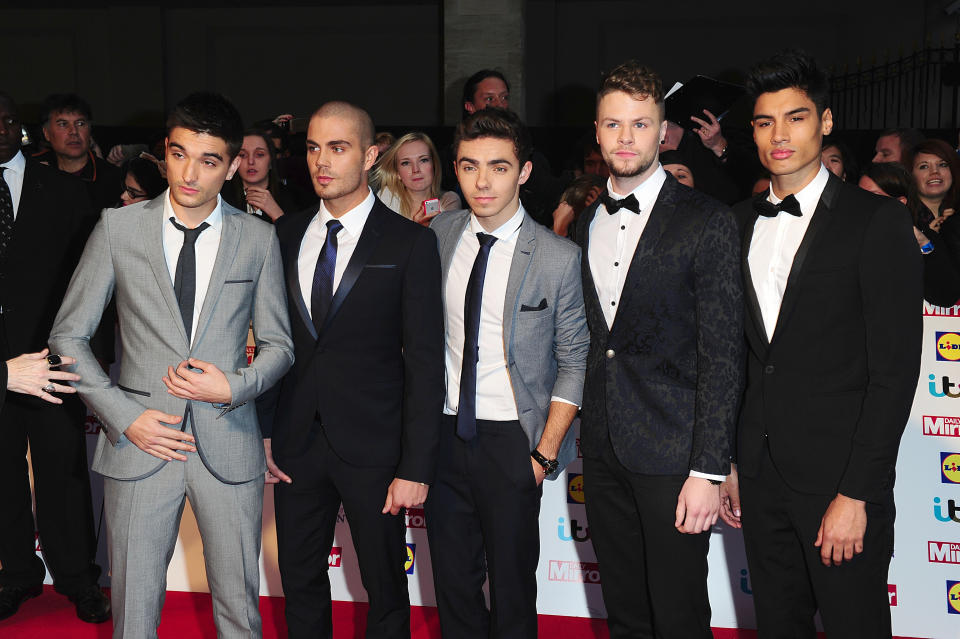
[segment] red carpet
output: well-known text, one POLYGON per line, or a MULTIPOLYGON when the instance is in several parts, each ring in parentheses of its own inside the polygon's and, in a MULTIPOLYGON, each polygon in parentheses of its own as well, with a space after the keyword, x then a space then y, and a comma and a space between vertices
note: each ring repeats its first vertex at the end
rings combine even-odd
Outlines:
MULTIPOLYGON (((0 637, 7 639, 110 639, 113 625, 109 622, 96 625, 83 623, 76 618, 73 606, 66 598, 55 593, 51 586, 45 586, 43 596, 25 602, 16 616, 0 622, 0 637)), ((159 638, 192 639, 216 639, 213 621, 210 595, 202 593, 168 592, 159 630, 159 638)), ((540 636, 567 639, 608 639, 608 634, 605 620, 541 615, 539 619, 540 636)), ((362 638, 365 625, 366 604, 358 603, 334 602, 334 624, 336 639, 362 638)), ((286 627, 283 615, 283 598, 261 597, 260 604, 264 639, 286 638, 286 627)), ((411 616, 412 635, 414 639, 440 639, 436 608, 413 606, 411 616)), ((715 639, 755 639, 756 631, 729 629, 714 629, 715 639)))

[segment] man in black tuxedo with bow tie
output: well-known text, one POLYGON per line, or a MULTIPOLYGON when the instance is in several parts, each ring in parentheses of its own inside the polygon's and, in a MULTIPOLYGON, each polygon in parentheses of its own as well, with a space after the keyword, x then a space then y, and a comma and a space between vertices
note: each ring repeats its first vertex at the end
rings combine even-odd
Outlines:
POLYGON ((658 163, 658 148, 666 129, 661 79, 654 72, 631 61, 611 71, 601 84, 597 104, 596 137, 610 172, 607 195, 583 215, 576 238, 582 249, 583 292, 591 338, 583 399, 581 433, 586 509, 603 579, 602 585, 611 638, 662 637, 711 638, 706 582, 709 535, 720 505, 719 485, 727 473, 736 408, 742 385, 742 305, 738 242, 734 220, 726 206, 675 181, 658 163))
POLYGON ((734 208, 742 233, 742 269, 747 306, 745 329, 749 349, 746 392, 738 424, 737 464, 721 490, 723 519, 743 529, 760 637, 815 637, 814 614, 818 608, 828 637, 875 638, 892 636, 886 576, 893 548, 893 481, 898 448, 918 379, 922 332, 922 265, 907 209, 893 198, 882 198, 845 184, 826 170, 820 159, 822 139, 833 127, 826 76, 803 53, 785 52, 755 67, 747 85, 754 98, 753 130, 760 160, 771 174, 770 190, 734 208))

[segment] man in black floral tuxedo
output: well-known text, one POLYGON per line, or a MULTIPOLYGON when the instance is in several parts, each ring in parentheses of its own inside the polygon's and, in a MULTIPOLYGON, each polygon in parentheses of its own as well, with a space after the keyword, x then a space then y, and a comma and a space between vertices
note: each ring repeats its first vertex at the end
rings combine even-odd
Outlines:
POLYGON ((583 399, 581 435, 587 513, 603 579, 602 584, 611 637, 712 637, 706 584, 709 532, 717 518, 720 501, 718 486, 728 472, 734 419, 742 387, 742 300, 737 229, 728 207, 675 181, 658 163, 658 147, 666 129, 661 79, 652 71, 629 61, 607 74, 598 93, 596 131, 603 158, 611 170, 606 193, 583 215, 576 237, 583 250, 583 288, 591 340, 583 399))

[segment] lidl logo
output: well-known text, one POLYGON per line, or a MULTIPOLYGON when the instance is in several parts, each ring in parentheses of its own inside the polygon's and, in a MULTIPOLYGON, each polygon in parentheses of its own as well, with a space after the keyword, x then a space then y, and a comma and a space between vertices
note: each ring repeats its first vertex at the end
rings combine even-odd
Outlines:
POLYGON ((415 550, 416 544, 412 543, 406 543, 406 558, 404 566, 406 574, 410 575, 414 574, 415 558, 415 550))
POLYGON ((945 483, 960 484, 960 453, 944 452, 940 452, 941 466, 941 482, 945 483))
POLYGON ((951 614, 956 614, 960 615, 960 581, 954 581, 946 580, 947 596, 947 612, 951 614))
POLYGON ((584 504, 585 502, 583 487, 583 478, 582 474, 570 473, 568 475, 568 487, 567 502, 573 504, 584 504))
POLYGON ((936 361, 960 361, 960 334, 953 332, 942 332, 938 331, 936 334, 936 361))
POLYGON ((341 567, 342 553, 342 547, 332 547, 329 556, 328 563, 329 567, 341 567))

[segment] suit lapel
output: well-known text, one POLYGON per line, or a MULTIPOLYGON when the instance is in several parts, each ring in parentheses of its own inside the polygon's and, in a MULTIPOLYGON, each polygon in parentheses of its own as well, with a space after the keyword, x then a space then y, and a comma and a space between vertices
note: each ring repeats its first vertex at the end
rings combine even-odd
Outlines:
POLYGON ((741 270, 743 274, 745 299, 747 303, 747 309, 751 319, 754 331, 747 331, 747 335, 751 338, 757 337, 759 341, 757 351, 765 351, 769 345, 757 294, 750 269, 749 254, 754 228, 758 215, 753 211, 751 203, 751 214, 747 217, 742 235, 741 256, 741 270))
POLYGON ((649 264, 653 259, 655 251, 664 232, 675 211, 677 183, 671 175, 667 174, 666 179, 661 188, 648 220, 640 237, 628 270, 620 298, 619 306, 610 333, 615 330, 618 320, 637 292, 643 286, 645 274, 649 269, 649 264))
POLYGON ((441 271, 442 275, 441 290, 445 292, 448 277, 451 264, 459 242, 466 228, 469 224, 471 219, 470 210, 464 210, 462 221, 458 221, 450 224, 443 238, 439 238, 442 249, 441 258, 441 271))
POLYGON ((299 253, 303 238, 310 223, 316 217, 316 212, 312 215, 301 215, 296 218, 295 225, 291 229, 289 235, 291 239, 287 251, 286 279, 289 298, 298 312, 299 317, 312 337, 316 340, 318 336, 305 303, 300 286, 299 273, 299 253))
POLYGON ((163 215, 164 198, 168 197, 168 191, 164 191, 161 195, 155 198, 145 205, 142 212, 140 221, 141 235, 144 241, 144 249, 158 285, 175 325, 183 340, 183 344, 189 348, 189 344, 175 293, 166 262, 163 246, 163 224, 167 222, 163 215))
POLYGON ((600 317, 593 324, 601 328, 606 337, 610 333, 601 311, 599 299, 590 265, 589 254, 590 228, 598 212, 599 200, 583 213, 578 221, 576 230, 577 242, 581 248, 581 269, 583 281, 583 294, 588 317, 600 317))
POLYGON ((528 271, 536 245, 535 223, 525 211, 517 240, 509 272, 504 302, 503 317, 503 336, 508 345, 512 334, 512 324, 519 300, 519 291, 528 271))
POLYGON ((322 327, 320 337, 324 334, 337 314, 345 299, 349 294, 370 257, 380 240, 380 226, 383 214, 396 215, 391 211, 385 212, 379 209, 386 208, 377 200, 367 219, 356 247, 338 285, 322 327))
POLYGON ((835 198, 839 190, 840 180, 831 174, 828 179, 809 225, 806 231, 792 263, 771 343, 775 341, 779 333, 785 325, 796 304, 797 294, 797 282, 802 275, 807 256, 816 239, 819 232, 826 224, 830 216, 835 198))
POLYGON ((221 207, 222 213, 221 235, 219 246, 199 317, 193 343, 199 343, 204 331, 210 320, 228 274, 236 256, 241 234, 241 223, 237 216, 242 213, 224 202, 221 207))

